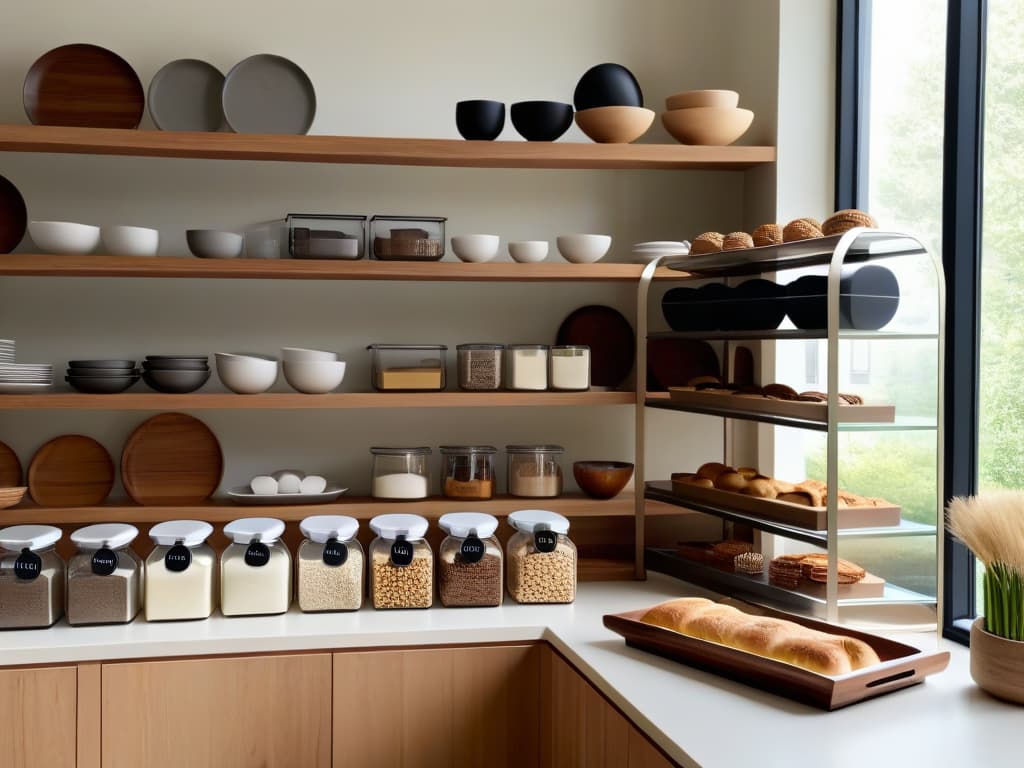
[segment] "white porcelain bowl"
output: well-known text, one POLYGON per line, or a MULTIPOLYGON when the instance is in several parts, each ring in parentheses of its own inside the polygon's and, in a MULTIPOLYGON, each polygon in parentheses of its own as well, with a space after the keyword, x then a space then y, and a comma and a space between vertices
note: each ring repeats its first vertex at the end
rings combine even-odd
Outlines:
POLYGON ((286 363, 294 361, 336 361, 338 358, 338 354, 334 352, 299 348, 286 347, 281 349, 281 360, 286 363))
POLYGON ((101 236, 104 248, 107 253, 118 256, 155 256, 158 250, 159 240, 159 231, 155 229, 133 226, 104 226, 101 231, 101 236))
POLYGON ((239 394, 255 394, 267 391, 276 382, 279 364, 275 358, 262 356, 216 353, 216 367, 219 378, 227 388, 239 394))
POLYGON ((609 235, 591 234, 572 234, 557 236, 557 246, 560 253, 566 260, 572 263, 591 263, 600 260, 610 249, 612 239, 609 235))
POLYGON ((28 226, 29 234, 42 253, 65 255, 81 255, 88 254, 96 248, 100 239, 100 227, 70 222, 48 221, 31 221, 28 226))
POLYGON ((549 245, 548 241, 519 241, 508 243, 509 254, 514 261, 521 263, 533 263, 540 262, 546 259, 549 251, 549 245))
POLYGON ((186 230, 186 237, 188 246, 193 255, 202 258, 235 258, 241 255, 243 247, 243 237, 239 233, 214 230, 186 230))
POLYGON ((343 381, 347 363, 343 361, 316 360, 306 361, 295 361, 285 360, 283 367, 284 376, 290 386, 300 392, 310 394, 320 394, 330 392, 338 387, 343 381))
POLYGON ((472 234, 468 235, 451 236, 452 250, 459 259, 465 262, 478 263, 490 261, 497 255, 499 246, 499 236, 484 234, 472 234))

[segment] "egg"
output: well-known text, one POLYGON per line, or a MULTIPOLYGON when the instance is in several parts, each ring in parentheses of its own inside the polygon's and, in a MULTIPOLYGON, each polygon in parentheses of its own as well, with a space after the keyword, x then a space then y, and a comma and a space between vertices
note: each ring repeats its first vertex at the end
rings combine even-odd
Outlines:
POLYGON ((273 495, 278 493, 278 482, 274 477, 268 476, 255 476, 250 483, 250 487, 254 495, 273 495))
POLYGON ((301 482, 304 475, 301 471, 295 470, 279 470, 272 475, 278 483, 278 488, 277 492, 283 494, 296 494, 301 492, 301 482))
POLYGON ((319 494, 324 492, 327 485, 326 479, 320 476, 314 475, 310 475, 303 478, 301 482, 300 489, 302 494, 319 494))
POLYGON ((642 107, 644 103, 642 90, 634 75, 624 66, 614 63, 603 63, 590 68, 579 80, 574 93, 574 104, 577 111, 599 107, 612 106, 627 106, 642 107))

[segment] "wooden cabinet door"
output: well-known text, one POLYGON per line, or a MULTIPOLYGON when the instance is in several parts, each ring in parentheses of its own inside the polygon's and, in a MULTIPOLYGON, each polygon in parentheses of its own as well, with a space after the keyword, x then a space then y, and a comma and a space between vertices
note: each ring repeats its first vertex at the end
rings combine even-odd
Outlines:
POLYGON ((334 768, 530 768, 538 765, 540 665, 543 648, 539 646, 497 646, 466 648, 445 648, 337 653, 334 657, 334 768))
POLYGON ((635 727, 630 726, 628 741, 628 768, 675 768, 677 764, 667 758, 635 727))
POLYGON ((327 654, 184 660, 107 664, 102 669, 102 768, 255 768, 329 768, 331 747, 331 656, 327 654))
POLYGON ((76 755, 77 673, 74 667, 0 670, 0 763, 6 768, 76 768, 76 755))

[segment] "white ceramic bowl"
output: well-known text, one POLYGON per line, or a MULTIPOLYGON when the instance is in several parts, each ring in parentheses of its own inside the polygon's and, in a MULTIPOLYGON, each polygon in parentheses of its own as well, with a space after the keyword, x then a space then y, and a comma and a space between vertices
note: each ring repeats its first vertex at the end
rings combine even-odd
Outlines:
POLYGON ((243 237, 240 233, 212 230, 187 230, 186 235, 188 246, 193 255, 202 258, 235 258, 241 255, 243 247, 243 237))
POLYGON ((155 229, 132 226, 104 226, 101 231, 102 242, 107 253, 118 256, 156 256, 159 243, 159 231, 155 229))
POLYGON ((456 256, 464 262, 478 263, 490 261, 497 255, 499 246, 499 236, 484 234, 463 235, 451 236, 451 242, 452 248, 456 256))
POLYGON ((343 381, 347 363, 343 361, 318 360, 304 361, 294 361, 286 360, 283 364, 283 370, 285 378, 290 385, 299 392, 310 394, 320 394, 330 392, 338 387, 343 381))
POLYGON ((540 262, 546 259, 549 251, 549 245, 548 241, 519 241, 508 243, 509 254, 514 261, 521 263, 533 263, 540 262))
POLYGON ((70 222, 48 221, 31 221, 28 226, 29 234, 42 253, 65 255, 81 255, 88 254, 96 248, 100 239, 100 227, 70 222))
POLYGON ((219 378, 227 388, 239 394, 255 394, 267 391, 276 382, 279 364, 275 358, 249 355, 240 355, 225 353, 216 353, 216 367, 219 378))
POLYGON ((610 249, 612 239, 609 235, 591 234, 572 234, 557 236, 557 246, 560 253, 566 260, 572 263, 591 263, 600 260, 610 249))
POLYGON ((338 358, 338 354, 334 352, 316 350, 301 348, 295 348, 287 347, 281 349, 282 357, 282 361, 286 363, 296 361, 336 361, 338 358))

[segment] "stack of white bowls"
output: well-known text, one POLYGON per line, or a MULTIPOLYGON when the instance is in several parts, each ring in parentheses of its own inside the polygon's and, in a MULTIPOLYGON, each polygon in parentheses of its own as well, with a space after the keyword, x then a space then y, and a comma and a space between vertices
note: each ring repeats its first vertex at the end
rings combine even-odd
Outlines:
POLYGON ((338 354, 334 352, 300 348, 287 347, 281 349, 285 379, 297 391, 308 394, 322 394, 331 392, 341 384, 344 378, 347 362, 338 359, 338 354))

